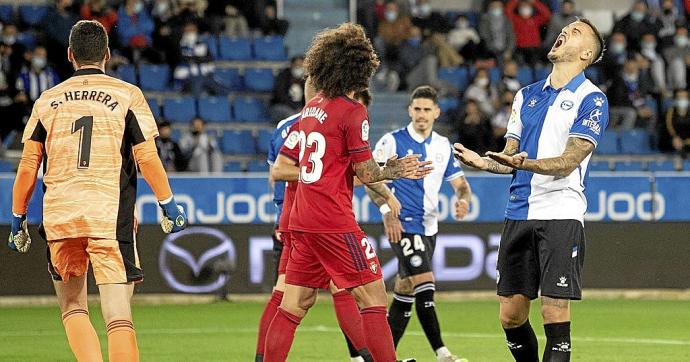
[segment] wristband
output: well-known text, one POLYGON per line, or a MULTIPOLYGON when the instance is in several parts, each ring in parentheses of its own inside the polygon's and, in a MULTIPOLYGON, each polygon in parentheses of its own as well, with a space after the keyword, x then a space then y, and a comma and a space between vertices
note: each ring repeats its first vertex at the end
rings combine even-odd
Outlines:
POLYGON ((383 204, 383 205, 379 207, 380 212, 383 216, 384 215, 392 211, 389 205, 387 204, 383 204))

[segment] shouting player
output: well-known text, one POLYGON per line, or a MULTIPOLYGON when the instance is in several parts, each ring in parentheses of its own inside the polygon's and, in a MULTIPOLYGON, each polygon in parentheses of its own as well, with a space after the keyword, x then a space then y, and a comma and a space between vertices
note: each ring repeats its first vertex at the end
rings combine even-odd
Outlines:
POLYGON ((516 361, 538 361, 537 339, 528 319, 531 301, 541 292, 541 310, 547 339, 542 361, 569 361, 571 348, 570 331, 570 300, 581 300, 581 276, 585 253, 585 237, 583 220, 587 205, 584 193, 585 177, 591 156, 608 123, 608 104, 606 96, 583 75, 586 68, 601 58, 603 51, 603 42, 596 28, 587 19, 580 19, 564 27, 547 56, 554 67, 548 78, 521 89, 515 96, 506 136, 508 140, 502 153, 490 152, 483 158, 459 144, 455 144, 456 156, 466 164, 479 169, 495 173, 513 174, 504 228, 500 244, 497 265, 497 290, 500 300, 500 320, 505 332, 508 346, 516 361))
POLYGON ((130 306, 134 284, 143 280, 136 248, 134 209, 136 195, 137 175, 135 161, 159 201, 167 221, 167 232, 178 232, 187 225, 183 209, 176 204, 153 139, 158 135, 155 120, 141 91, 136 86, 104 75, 104 66, 110 58, 107 33, 97 21, 79 21, 70 32, 68 58, 76 70, 71 78, 42 94, 35 104, 23 136, 24 148, 13 190, 13 219, 9 247, 26 252, 29 240, 26 231, 26 216, 27 206, 35 185, 40 164, 44 163, 44 185, 43 226, 48 244, 48 266, 53 279, 69 344, 78 361, 102 361, 100 342, 88 316, 86 273, 90 261, 101 298, 102 313, 107 327, 109 361, 139 361, 139 355, 130 306))
POLYGON ((395 361, 395 352, 390 331, 386 319, 386 295, 379 262, 375 252, 356 222, 352 208, 353 182, 355 174, 365 184, 404 177, 422 177, 429 173, 428 163, 419 163, 417 154, 400 158, 392 157, 383 168, 374 161, 368 144, 369 125, 366 107, 352 99, 357 91, 367 88, 369 80, 379 63, 372 46, 361 26, 348 23, 320 32, 315 38, 305 58, 305 71, 318 94, 304 107, 299 126, 300 151, 299 156, 299 181, 289 221, 292 244, 286 274, 286 289, 280 306, 268 330, 264 360, 272 362, 286 360, 298 324, 316 300, 316 291, 327 287, 331 280, 339 287, 350 291, 358 303, 365 333, 366 345, 374 360, 384 362, 395 361))
MULTIPOLYGON (((438 229, 438 196, 444 179, 450 183, 455 191, 457 199, 454 205, 456 218, 461 219, 465 217, 469 209, 471 190, 458 161, 454 159, 450 141, 432 130, 434 123, 441 113, 437 100, 437 91, 429 86, 420 86, 412 92, 408 109, 412 122, 406 127, 384 135, 376 145, 374 153, 376 160, 382 163, 392 155, 410 153, 421 154, 421 157, 434 163, 434 171, 422 180, 399 179, 392 182, 392 189, 403 205, 399 217, 384 209, 383 215, 385 228, 392 248, 398 258, 399 264, 394 297, 388 312, 388 319, 396 348, 409 322, 412 306, 414 302, 419 321, 429 342, 439 361, 465 361, 452 355, 443 342, 434 301, 435 285, 431 265, 438 229)), ((374 201, 378 196, 368 191, 374 201)))

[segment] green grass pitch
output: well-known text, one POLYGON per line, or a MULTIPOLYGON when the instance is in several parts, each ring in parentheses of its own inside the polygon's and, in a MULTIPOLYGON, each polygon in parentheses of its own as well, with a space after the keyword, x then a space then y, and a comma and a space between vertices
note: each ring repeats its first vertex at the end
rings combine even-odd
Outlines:
MULTIPOLYGON (((690 361, 690 301, 588 300, 574 304, 573 361, 690 361)), ((230 302, 226 303, 179 305, 135 305, 133 310, 142 361, 253 361, 257 323, 263 308, 263 302, 230 302)), ((0 361, 73 361, 64 335, 57 307, 1 307, 0 312, 0 361)), ((468 301, 454 302, 445 301, 436 303, 446 344, 454 352, 473 361, 512 361, 504 343, 503 334, 497 322, 497 301, 468 301)), ((349 361, 345 344, 337 326, 331 303, 320 301, 310 312, 298 330, 289 361, 349 361)), ((399 357, 414 357, 423 362, 435 360, 414 315, 398 351, 399 357)), ((101 338, 102 348, 107 343, 99 309, 94 305, 91 312, 91 317, 101 338)), ((531 320, 540 339, 540 348, 544 341, 538 308, 534 308, 531 320)))

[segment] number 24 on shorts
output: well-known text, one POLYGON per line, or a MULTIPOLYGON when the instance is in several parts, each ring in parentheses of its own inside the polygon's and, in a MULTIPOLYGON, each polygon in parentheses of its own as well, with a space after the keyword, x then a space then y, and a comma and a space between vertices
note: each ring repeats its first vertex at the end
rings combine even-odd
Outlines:
POLYGON ((414 235, 413 242, 408 238, 405 238, 400 241, 400 244, 403 250, 403 255, 408 256, 414 253, 414 250, 417 250, 423 252, 425 251, 425 246, 420 235, 414 235))

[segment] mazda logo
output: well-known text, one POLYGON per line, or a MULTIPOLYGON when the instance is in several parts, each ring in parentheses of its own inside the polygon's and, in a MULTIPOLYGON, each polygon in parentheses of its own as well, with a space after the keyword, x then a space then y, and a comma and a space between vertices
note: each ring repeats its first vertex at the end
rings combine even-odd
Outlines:
POLYGON ((232 240, 224 233, 216 229, 205 227, 192 227, 175 234, 170 234, 162 243, 159 256, 159 268, 168 285, 175 290, 186 293, 209 293, 217 290, 228 283, 228 275, 222 273, 218 275, 214 279, 203 284, 196 283, 190 284, 179 280, 172 271, 169 263, 173 260, 177 260, 189 268, 196 280, 202 271, 213 260, 222 259, 230 261, 233 265, 236 261, 236 252, 232 240), (189 237, 199 242, 201 238, 205 241, 211 240, 212 247, 202 252, 197 259, 188 249, 176 243, 177 239, 189 237))

